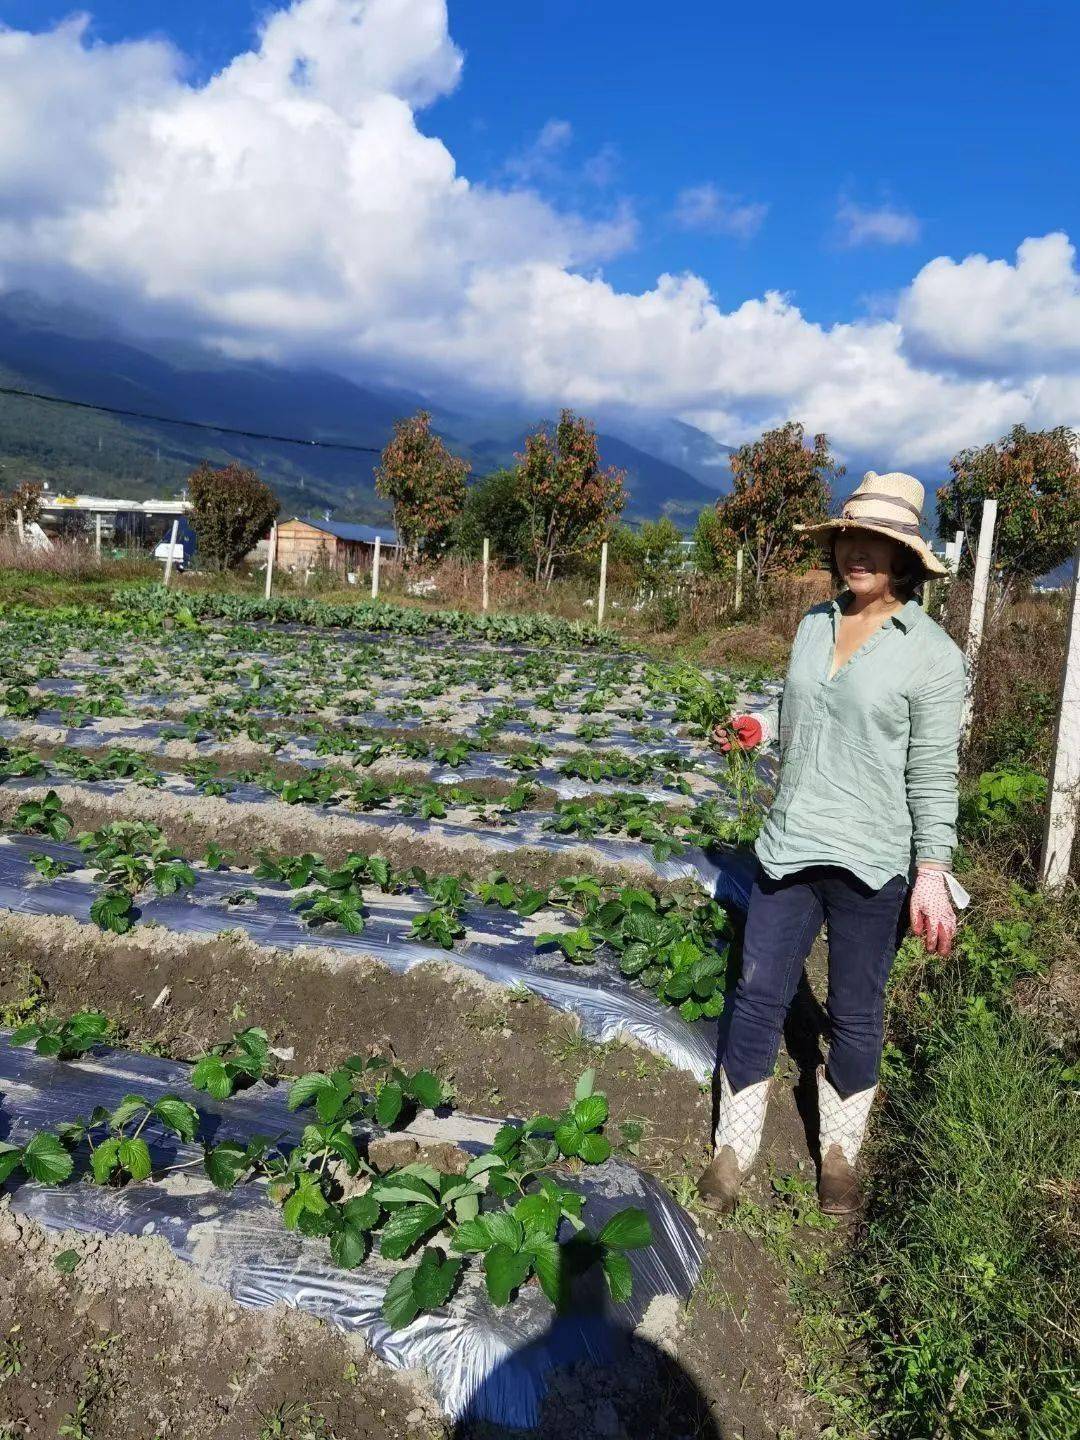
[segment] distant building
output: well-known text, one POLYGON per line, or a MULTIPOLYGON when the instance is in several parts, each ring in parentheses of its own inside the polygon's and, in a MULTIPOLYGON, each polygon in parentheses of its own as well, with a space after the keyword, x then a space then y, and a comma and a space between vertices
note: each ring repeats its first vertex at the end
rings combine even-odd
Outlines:
POLYGON ((186 505, 183 500, 157 500, 139 501, 82 494, 66 495, 44 490, 39 500, 39 518, 41 527, 46 537, 67 540, 93 540, 99 530, 103 543, 152 549, 167 533, 172 520, 180 519, 182 532, 189 531, 185 519, 186 505))
POLYGON ((366 525, 326 520, 293 518, 278 523, 276 563, 283 568, 296 569, 332 568, 355 571, 371 564, 376 536, 380 538, 382 551, 398 549, 397 535, 390 526, 379 528, 366 525))

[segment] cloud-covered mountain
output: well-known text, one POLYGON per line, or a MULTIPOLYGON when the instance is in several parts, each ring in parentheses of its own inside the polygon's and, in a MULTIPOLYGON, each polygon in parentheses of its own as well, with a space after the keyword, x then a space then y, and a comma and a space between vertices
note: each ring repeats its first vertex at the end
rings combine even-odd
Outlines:
MULTIPOLYGON (((528 430, 548 417, 504 409, 473 413, 443 407, 416 394, 373 384, 361 385, 325 370, 229 359, 197 345, 134 340, 93 312, 54 305, 24 291, 0 298, 0 383, 96 404, 303 439, 336 440, 381 449, 399 418, 426 404, 445 440, 481 474, 512 461, 528 430)), ((32 473, 58 486, 133 498, 172 493, 203 456, 220 462, 231 455, 259 469, 276 487, 288 509, 300 512, 330 509, 341 518, 379 519, 387 510, 373 492, 372 473, 378 455, 223 436, 182 426, 128 420, 0 395, 0 461, 5 479, 32 473)), ((715 491, 654 450, 601 430, 602 460, 626 470, 628 495, 627 519, 655 518, 667 512, 684 525, 715 498, 715 491)))

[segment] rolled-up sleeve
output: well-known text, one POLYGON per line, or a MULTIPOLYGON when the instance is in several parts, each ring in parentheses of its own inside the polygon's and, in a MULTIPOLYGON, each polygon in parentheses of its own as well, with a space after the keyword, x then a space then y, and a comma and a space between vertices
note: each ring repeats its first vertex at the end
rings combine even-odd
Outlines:
POLYGON ((950 642, 922 673, 909 698, 910 732, 906 770, 907 798, 913 826, 913 843, 916 860, 950 863, 956 843, 956 823, 958 804, 958 762, 959 730, 965 690, 965 661, 960 651, 950 642))

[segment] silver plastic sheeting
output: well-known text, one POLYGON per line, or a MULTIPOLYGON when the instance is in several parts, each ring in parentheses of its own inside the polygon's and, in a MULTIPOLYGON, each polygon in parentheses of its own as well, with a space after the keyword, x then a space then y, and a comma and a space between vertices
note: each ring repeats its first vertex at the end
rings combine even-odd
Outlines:
MULTIPOLYGON (((517 782, 523 778, 551 789, 562 799, 582 798, 591 795, 632 794, 650 800, 674 804, 692 803, 672 786, 664 786, 658 778, 639 784, 628 781, 586 781, 567 776, 551 766, 543 766, 523 776, 498 756, 477 753, 469 762, 456 768, 417 758, 402 763, 428 772, 432 781, 439 784, 460 784, 478 780, 495 779, 517 782)), ((57 743, 74 748, 99 748, 103 745, 122 745, 130 739, 157 742, 153 753, 164 753, 167 733, 177 730, 177 723, 154 720, 120 723, 106 719, 92 720, 77 728, 69 728, 67 719, 57 711, 42 710, 33 724, 60 729, 64 732, 57 743)), ((296 736, 277 751, 277 758, 320 770, 329 762, 346 760, 349 756, 316 756, 314 740, 296 736)), ((694 798, 723 798, 729 793, 723 782, 723 772, 718 762, 713 774, 704 776, 706 789, 697 791, 694 798)), ((210 756, 229 749, 237 740, 215 741, 201 731, 194 743, 200 753, 210 756)), ((27 728, 18 722, 0 718, 0 738, 19 740, 27 728)))
MULTIPOLYGON (((688 1296, 698 1276, 704 1251, 691 1219, 652 1178, 618 1160, 572 1176, 572 1184, 586 1196, 584 1220, 595 1232, 614 1211, 633 1203, 649 1213, 655 1243, 629 1255, 634 1281, 631 1301, 615 1306, 598 1277, 588 1276, 571 1312, 558 1318, 538 1287, 526 1286, 513 1304, 499 1311, 488 1300, 477 1265, 472 1265, 446 1307, 392 1333, 380 1316, 385 1289, 398 1267, 374 1254, 355 1272, 332 1265, 325 1243, 287 1232, 261 1184, 242 1185, 232 1192, 215 1191, 195 1170, 173 1170, 157 1182, 110 1189, 82 1182, 59 1188, 9 1182, 12 1209, 50 1228, 101 1234, 157 1235, 206 1282, 250 1309, 285 1303, 363 1337, 375 1354, 393 1368, 424 1368, 447 1415, 525 1429, 536 1425, 553 1370, 585 1361, 610 1363, 658 1295, 688 1296)), ((152 1102, 165 1092, 179 1094, 199 1109, 203 1134, 213 1141, 269 1134, 295 1140, 307 1118, 286 1109, 286 1087, 260 1083, 222 1103, 190 1089, 188 1067, 154 1057, 107 1049, 64 1064, 3 1043, 11 1032, 0 1031, 0 1134, 21 1144, 36 1130, 53 1128, 100 1105, 111 1109, 127 1094, 138 1093, 152 1102)), ((462 1115, 437 1116, 425 1111, 405 1132, 423 1143, 448 1142, 474 1153, 489 1144, 501 1122, 462 1115)), ((185 1165, 200 1158, 200 1148, 172 1139, 151 1146, 156 1170, 185 1165)))
MULTIPOLYGON (((556 833, 546 828, 547 816, 518 811, 506 826, 497 828, 405 815, 395 811, 354 812, 341 807, 305 804, 302 812, 333 819, 336 824, 355 824, 357 829, 396 830, 404 828, 435 840, 465 840, 492 850, 493 858, 529 847, 558 855, 587 850, 614 864, 646 866, 662 881, 692 881, 720 903, 744 911, 747 907, 753 868, 751 857, 729 848, 684 846, 672 857, 658 861, 647 842, 603 835, 588 838, 556 833)), ((96 795, 123 795, 135 781, 80 781, 61 774, 38 777, 16 777, 5 781, 6 789, 36 791, 50 783, 96 795)), ((277 797, 255 785, 237 783, 219 800, 234 804, 275 804, 277 797)), ((180 775, 168 774, 154 793, 174 795, 179 799, 199 797, 198 787, 180 775)))
MULTIPOLYGON (((226 930, 243 930, 259 945, 286 949, 315 944, 340 953, 343 966, 353 957, 366 955, 400 973, 424 963, 455 964, 504 985, 522 984, 555 1008, 575 1015, 585 1036, 600 1042, 629 1038, 704 1082, 712 1076, 717 1045, 717 1024, 712 1021, 685 1022, 675 1009, 621 975, 614 955, 602 952, 589 966, 573 966, 559 953, 535 949, 536 925, 495 907, 468 907, 461 916, 469 934, 450 951, 409 939, 412 917, 431 907, 426 895, 365 896, 366 923, 362 936, 351 935, 335 924, 310 929, 290 906, 298 893, 283 886, 253 879, 247 872, 202 872, 193 891, 166 897, 138 897, 138 918, 187 935, 212 936, 226 930)), ((78 849, 29 836, 0 837, 0 906, 17 913, 65 915, 90 924, 90 905, 98 891, 78 849), (33 855, 47 853, 76 867, 52 882, 41 881, 31 865, 33 855)), ((558 921, 545 921, 544 929, 560 929, 558 921)))

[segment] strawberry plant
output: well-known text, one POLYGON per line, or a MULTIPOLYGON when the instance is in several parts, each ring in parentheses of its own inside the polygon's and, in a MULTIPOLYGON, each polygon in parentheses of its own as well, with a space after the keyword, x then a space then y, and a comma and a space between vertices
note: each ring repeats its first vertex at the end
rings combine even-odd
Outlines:
POLYGON ((391 1280, 384 1300, 382 1313, 391 1329, 396 1330, 406 1327, 421 1313, 435 1309, 444 1304, 452 1292, 462 1267, 461 1259, 447 1259, 439 1249, 430 1245, 424 1251, 418 1265, 401 1270, 391 1280))
POLYGON ((466 928, 460 919, 456 910, 443 906, 435 906, 430 910, 414 916, 411 923, 410 934, 412 939, 436 945, 447 950, 453 949, 455 940, 466 934, 466 928))
POLYGON ((44 702, 40 699, 31 696, 28 690, 23 686, 15 685, 10 687, 4 692, 3 703, 7 714, 13 717, 23 719, 31 719, 36 717, 44 707, 44 702))
POLYGON ((529 917, 549 902, 549 892, 528 886, 516 886, 500 873, 496 873, 486 882, 481 883, 477 889, 477 895, 484 904, 497 904, 503 908, 511 910, 523 917, 529 917))
POLYGON ((430 1071, 407 1072, 376 1055, 365 1058, 353 1055, 331 1074, 316 1072, 301 1077, 289 1088, 288 1105, 292 1111, 312 1102, 321 1121, 364 1119, 387 1129, 413 1118, 418 1107, 437 1109, 449 1102, 453 1095, 453 1086, 430 1071))
POLYGON ((208 870, 216 872, 230 867, 231 862, 237 858, 236 852, 230 849, 220 847, 216 842, 210 842, 207 846, 202 860, 208 870))
POLYGON ((0 747, 0 777, 8 778, 21 777, 37 777, 47 773, 47 768, 38 756, 29 751, 15 750, 10 751, 5 747, 0 747))
POLYGON ((59 1137, 51 1132, 43 1131, 37 1133, 23 1146, 0 1141, 0 1184, 4 1183, 16 1169, 21 1168, 29 1178, 40 1183, 52 1185, 62 1183, 70 1177, 74 1168, 73 1158, 59 1137))
POLYGON ((196 1089, 205 1091, 218 1100, 228 1098, 238 1087, 265 1078, 270 1068, 268 1036, 265 1030, 253 1026, 234 1033, 229 1040, 212 1047, 196 1059, 191 1075, 191 1084, 196 1089))
POLYGON ((316 873, 325 863, 321 855, 308 852, 298 857, 280 855, 260 849, 257 853, 258 863, 253 872, 254 878, 287 883, 290 888, 300 889, 312 883, 316 873))
POLYGON ((580 926, 573 930, 543 932, 536 937, 535 944, 537 949, 552 945, 559 949, 568 960, 575 964, 593 964, 592 952, 597 948, 597 940, 587 926, 580 926))
POLYGON ((307 893, 297 896, 291 903, 291 909, 301 911, 303 920, 308 926, 315 927, 324 924, 338 924, 349 934, 360 935, 366 927, 362 896, 352 890, 327 890, 321 892, 307 893))
POLYGON ((133 927, 137 918, 137 913, 130 894, 123 890, 106 890, 92 901, 90 908, 91 919, 101 930, 124 935, 133 927))
POLYGON ((72 867, 67 863, 47 855, 38 855, 32 858, 31 864, 38 874, 48 881, 52 881, 69 872, 72 867))
POLYGON ((65 1143, 73 1146, 84 1140, 89 1143, 91 1176, 95 1184, 124 1184, 128 1180, 142 1181, 149 1178, 153 1168, 149 1147, 142 1134, 152 1122, 162 1133, 173 1134, 188 1142, 195 1140, 199 1118, 193 1106, 176 1095, 168 1094, 153 1102, 138 1094, 129 1094, 111 1111, 98 1106, 87 1119, 81 1119, 60 1127, 59 1134, 65 1143))
POLYGON ((62 811, 61 801, 54 790, 50 789, 41 800, 28 800, 18 807, 13 817, 15 828, 24 832, 42 833, 57 841, 65 840, 73 828, 71 819, 62 811))
POLYGON ((383 893, 395 893, 406 887, 407 877, 396 872, 384 857, 367 855, 361 852, 350 852, 338 868, 331 870, 322 863, 313 871, 313 878, 321 885, 330 890, 346 890, 368 884, 376 884, 383 893))
POLYGON ((20 1046, 34 1040, 37 1054, 64 1060, 74 1059, 107 1039, 111 1024, 104 1013, 96 1011, 80 1011, 66 1019, 47 1018, 20 1026, 11 1035, 9 1044, 20 1046))

